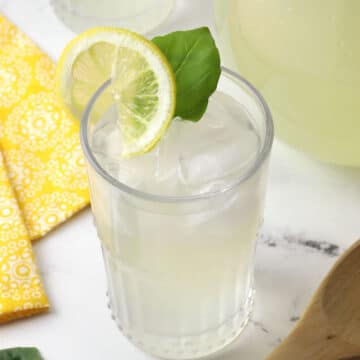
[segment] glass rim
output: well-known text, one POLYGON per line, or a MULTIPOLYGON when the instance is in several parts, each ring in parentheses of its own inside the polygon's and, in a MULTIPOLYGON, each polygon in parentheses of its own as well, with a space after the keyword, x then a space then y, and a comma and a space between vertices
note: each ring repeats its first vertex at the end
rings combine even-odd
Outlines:
POLYGON ((247 80, 234 71, 222 66, 221 71, 233 77, 247 88, 250 92, 252 96, 258 100, 264 113, 266 130, 263 145, 255 160, 248 169, 237 177, 237 180, 219 190, 191 195, 178 196, 174 195, 160 195, 138 190, 121 182, 112 176, 99 164, 90 147, 88 139, 88 124, 91 111, 98 98, 111 83, 111 79, 109 79, 101 85, 91 97, 83 113, 80 126, 80 140, 84 155, 92 167, 101 177, 115 187, 124 192, 139 198, 150 201, 166 203, 171 202, 187 202, 191 201, 211 198, 225 193, 239 186, 256 173, 256 172, 267 158, 272 147, 274 135, 274 128, 271 111, 265 100, 258 90, 247 80))

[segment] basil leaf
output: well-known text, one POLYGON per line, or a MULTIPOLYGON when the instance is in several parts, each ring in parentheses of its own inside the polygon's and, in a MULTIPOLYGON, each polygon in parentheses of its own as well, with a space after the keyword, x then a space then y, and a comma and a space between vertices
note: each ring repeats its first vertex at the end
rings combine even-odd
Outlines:
POLYGON ((26 347, 18 347, 20 348, 15 348, 0 350, 0 360, 43 360, 43 359, 40 354, 40 353, 36 348, 30 347, 24 348, 26 347))
POLYGON ((178 31, 162 36, 155 37, 152 41, 157 45, 164 54, 172 67, 176 77, 176 108, 175 115, 187 120, 199 121, 206 110, 209 96, 216 90, 221 71, 220 66, 220 55, 210 31, 207 27, 202 27, 197 29, 185 31, 178 31))

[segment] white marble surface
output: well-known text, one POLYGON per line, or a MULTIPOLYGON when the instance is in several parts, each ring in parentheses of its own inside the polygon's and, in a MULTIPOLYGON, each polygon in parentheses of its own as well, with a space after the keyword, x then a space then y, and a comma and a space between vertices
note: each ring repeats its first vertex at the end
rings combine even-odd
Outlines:
MULTIPOLYGON (((345 169, 319 164, 275 141, 270 169, 263 235, 259 242, 256 265, 256 303, 253 321, 242 336, 222 354, 212 357, 227 360, 262 360, 287 334, 303 311, 313 292, 341 252, 360 236, 360 170, 345 169)), ((144 360, 149 358, 130 344, 119 332, 111 319, 106 305, 105 290, 105 278, 99 245, 88 208, 34 245, 37 258, 52 306, 51 313, 0 326, 0 348, 24 345, 34 345, 40 349, 46 360, 79 359, 115 359, 144 360)), ((63 46, 74 35, 62 25, 52 13, 47 0, 0 0, 0 10, 21 28, 56 60, 63 46)), ((165 26, 163 30, 207 24, 211 22, 211 0, 184 0, 179 2, 177 10, 172 17, 171 26, 165 26)))

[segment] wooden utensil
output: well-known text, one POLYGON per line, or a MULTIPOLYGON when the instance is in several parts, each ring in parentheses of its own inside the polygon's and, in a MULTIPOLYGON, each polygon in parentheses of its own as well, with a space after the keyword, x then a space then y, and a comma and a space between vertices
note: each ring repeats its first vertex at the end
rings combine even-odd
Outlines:
POLYGON ((312 300, 304 315, 290 335, 286 338, 284 342, 269 355, 265 360, 360 360, 360 240, 344 253, 324 280, 312 300))

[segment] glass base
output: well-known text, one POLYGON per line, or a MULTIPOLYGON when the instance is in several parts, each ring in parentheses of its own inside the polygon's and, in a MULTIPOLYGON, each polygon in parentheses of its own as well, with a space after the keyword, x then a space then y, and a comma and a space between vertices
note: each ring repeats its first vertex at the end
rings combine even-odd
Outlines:
MULTIPOLYGON (((98 26, 106 26, 126 28, 140 33, 145 34, 153 30, 162 24, 170 15, 174 7, 175 0, 168 0, 154 1, 144 0, 144 9, 138 13, 124 14, 118 5, 118 10, 111 0, 106 0, 102 7, 114 8, 112 17, 102 16, 100 11, 96 12, 96 7, 93 12, 93 15, 83 14, 78 10, 69 6, 74 3, 78 6, 79 1, 51 0, 50 2, 56 16, 70 29, 76 33, 80 33, 90 28, 98 26)), ((97 9, 102 6, 96 3, 97 9)), ((92 5, 95 2, 87 0, 92 5)), ((86 7, 86 1, 82 5, 86 7)), ((88 13, 91 10, 87 9, 88 13)))
POLYGON ((196 335, 177 337, 170 337, 147 334, 138 334, 128 330, 121 325, 111 309, 111 299, 108 297, 109 301, 108 306, 111 312, 112 318, 115 322, 122 333, 136 346, 148 354, 165 359, 173 360, 188 359, 198 359, 218 352, 231 343, 241 334, 250 320, 253 308, 254 299, 254 291, 251 290, 245 304, 232 318, 224 322, 218 327, 196 335))

